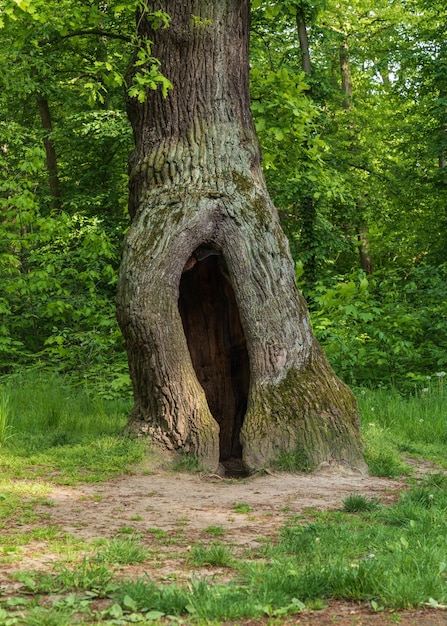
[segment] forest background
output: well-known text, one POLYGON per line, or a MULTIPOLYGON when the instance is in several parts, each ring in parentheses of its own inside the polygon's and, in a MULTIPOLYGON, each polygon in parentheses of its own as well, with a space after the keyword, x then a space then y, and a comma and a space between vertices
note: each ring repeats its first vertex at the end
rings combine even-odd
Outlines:
MULTIPOLYGON (((447 240, 447 50, 445 45, 447 10, 441 0, 264 1, 252 0, 251 67, 252 109, 261 145, 268 187, 290 242, 298 283, 309 304, 313 328, 337 373, 352 387, 393 386, 404 392, 426 389, 428 377, 442 376, 447 368, 447 240)), ((115 319, 115 290, 121 243, 129 222, 127 211, 127 158, 134 144, 124 105, 125 75, 135 44, 134 11, 139 1, 0 0, 0 374, 5 380, 32 368, 69 375, 74 383, 92 386, 106 399, 131 395, 122 338, 115 319)), ((146 89, 170 89, 148 47, 140 47, 137 62, 143 68, 130 90, 135 97, 143 98, 146 89)), ((153 16, 160 28, 169 24, 162 12, 153 16)))

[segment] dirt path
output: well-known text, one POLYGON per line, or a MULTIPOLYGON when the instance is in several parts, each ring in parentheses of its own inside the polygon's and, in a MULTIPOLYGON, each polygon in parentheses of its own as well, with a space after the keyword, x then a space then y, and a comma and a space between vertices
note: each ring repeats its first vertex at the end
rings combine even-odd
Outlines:
MULTIPOLYGON (((104 483, 73 487, 53 486, 48 496, 49 506, 38 505, 35 512, 46 516, 48 523, 87 542, 114 537, 119 533, 136 531, 155 556, 150 563, 122 568, 122 574, 137 576, 147 571, 153 579, 160 581, 185 578, 191 575, 191 569, 185 567, 185 553, 196 541, 213 541, 212 528, 220 527, 223 542, 233 545, 238 554, 258 546, 261 538, 274 540, 280 528, 290 516, 306 513, 311 516, 313 510, 341 508, 344 497, 354 493, 390 503, 404 487, 406 482, 370 477, 328 468, 313 475, 299 475, 285 474, 256 476, 243 479, 222 479, 216 476, 163 472, 127 475, 104 483)), ((352 625, 373 624, 377 626, 391 623, 433 625, 447 624, 447 613, 428 611, 394 614, 371 614, 367 607, 340 603, 330 603, 329 608, 282 623, 293 624, 304 623, 352 625)), ((45 543, 32 542, 23 548, 20 562, 0 564, 0 592, 17 592, 20 584, 11 582, 9 575, 12 570, 49 570, 60 555, 48 553, 45 543)), ((194 570, 195 575, 209 574, 225 581, 229 573, 218 569, 202 571, 194 570)), ((263 624, 265 621, 245 622, 252 624, 263 624)), ((26 532, 27 528, 21 525, 20 531, 26 532)))
POLYGON ((250 545, 262 535, 272 535, 291 516, 313 508, 320 510, 341 507, 343 499, 351 493, 361 494, 369 498, 376 497, 382 502, 390 501, 403 486, 402 482, 323 470, 316 475, 301 475, 283 474, 224 480, 213 476, 161 472, 157 474, 124 476, 100 485, 85 485, 74 488, 55 487, 48 498, 55 504, 51 509, 51 523, 59 525, 63 530, 89 540, 101 537, 113 537, 122 527, 130 526, 143 533, 148 529, 159 528, 169 532, 183 526, 184 532, 195 534, 210 526, 220 526, 236 545, 250 545), (234 506, 241 503, 248 504, 252 511, 245 513, 235 511, 234 506))

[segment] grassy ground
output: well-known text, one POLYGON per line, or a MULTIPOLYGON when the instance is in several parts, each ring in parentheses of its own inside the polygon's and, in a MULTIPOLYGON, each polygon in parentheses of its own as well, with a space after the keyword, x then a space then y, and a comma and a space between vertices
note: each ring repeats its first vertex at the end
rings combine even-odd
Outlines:
POLYGON ((416 389, 412 395, 405 397, 401 395, 394 389, 381 388, 374 390, 364 389, 358 390, 357 395, 367 462, 371 473, 378 476, 390 476, 402 474, 405 470, 400 459, 401 455, 409 455, 415 458, 424 458, 435 462, 443 467, 447 467, 446 449, 447 445, 447 417, 446 410, 447 388, 444 384, 445 372, 439 372, 431 378, 427 378, 425 387, 416 389))
POLYGON ((143 445, 122 435, 131 405, 129 400, 108 401, 82 389, 74 387, 59 377, 29 375, 15 380, 10 384, 0 387, 0 438, 2 474, 0 480, 10 478, 36 478, 50 474, 52 481, 64 484, 74 484, 79 481, 92 482, 104 480, 126 471, 129 466, 143 458, 143 445))
POLYGON ((392 505, 383 505, 357 494, 345 499, 343 510, 312 513, 311 518, 291 516, 275 541, 259 541, 259 547, 244 554, 237 553, 220 526, 208 527, 207 538, 181 548, 187 570, 207 566, 226 569, 229 583, 192 578, 188 584, 166 580, 166 584, 156 584, 146 575, 123 577, 122 566, 141 563, 160 558, 170 537, 157 528, 160 555, 149 549, 131 527, 114 538, 90 544, 51 525, 51 515, 34 512, 53 506, 47 495, 51 485, 104 481, 126 472, 143 458, 142 444, 121 435, 130 404, 123 402, 103 401, 56 378, 28 378, 0 389, 0 564, 13 563, 22 547, 35 541, 44 542, 49 552, 58 555, 50 572, 22 571, 15 577, 21 585, 17 593, 0 594, 0 624, 55 625, 107 623, 209 623, 267 616, 275 623, 306 608, 317 609, 333 598, 366 602, 378 613, 388 606, 395 609, 423 606, 441 607, 447 603, 447 479, 441 469, 446 466, 447 452, 445 401, 442 375, 414 396, 405 399, 393 390, 358 390, 358 395, 366 457, 372 473, 381 476, 408 475, 409 487, 392 505), (417 482, 407 462, 408 456, 432 460, 440 469, 417 482))

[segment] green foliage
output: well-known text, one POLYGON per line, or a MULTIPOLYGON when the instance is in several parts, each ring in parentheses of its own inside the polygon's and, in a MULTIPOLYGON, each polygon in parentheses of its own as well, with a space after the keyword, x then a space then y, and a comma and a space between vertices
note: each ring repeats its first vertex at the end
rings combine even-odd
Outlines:
POLYGON ((0 198, 0 308, 2 315, 0 326, 0 371, 6 372, 18 365, 30 365, 42 360, 48 365, 59 367, 62 371, 75 370, 80 379, 101 375, 119 390, 129 390, 129 380, 126 374, 122 342, 114 316, 113 296, 117 265, 117 254, 121 231, 116 228, 110 228, 103 217, 87 215, 80 211, 69 212, 53 211, 41 206, 36 187, 44 173, 44 157, 41 149, 27 147, 23 136, 20 141, 11 134, 11 142, 7 144, 7 159, 0 151, 0 162, 3 157, 7 166, 3 171, 4 176, 0 198), (10 177, 9 167, 19 172, 18 176, 10 177))
MULTIPOLYGON (((314 327, 338 373, 350 384, 365 385, 391 380, 399 386, 445 368, 446 327, 445 196, 445 53, 442 43, 445 7, 416 0, 406 5, 359 0, 342 9, 333 2, 266 1, 252 3, 251 84, 253 115, 262 146, 266 180, 289 239, 301 286, 311 305, 314 327), (296 17, 306 22, 311 52, 312 73, 302 72, 296 17), (360 232, 366 236, 376 272, 373 279, 358 274, 360 232), (339 49, 349 41, 347 61, 353 92, 346 107, 346 94, 341 88, 339 49)), ((133 54, 133 68, 127 79, 131 95, 143 100, 148 89, 170 89, 168 78, 161 75, 149 41, 138 36, 134 19, 136 8, 153 29, 169 27, 169 16, 159 10, 149 14, 141 0, 92 5, 81 2, 5 1, 0 18, 0 60, 5 70, 0 79, 0 137, 0 373, 37 365, 59 369, 89 383, 100 380, 105 398, 131 392, 125 356, 114 316, 114 292, 120 245, 126 227, 127 159, 133 144, 123 100, 124 76, 133 54), (54 198, 46 151, 49 141, 55 149, 60 196, 54 198), (42 123, 37 98, 46 100, 51 116, 51 128, 42 123)), ((210 28, 208 22, 194 18, 197 27, 210 28)))
POLYGON ((445 364, 445 346, 447 342, 446 306, 447 290, 447 266, 443 265, 437 267, 421 265, 407 274, 393 271, 378 273, 373 279, 360 272, 328 288, 320 283, 312 293, 312 303, 311 317, 314 330, 336 371, 348 382, 354 385, 374 386, 384 381, 391 381, 402 388, 411 389, 416 381, 422 381, 436 369, 442 370, 445 364))
POLYGON ((161 88, 165 94, 171 83, 160 74, 157 60, 152 57, 149 41, 136 35, 135 10, 155 29, 169 27, 169 16, 158 10, 150 14, 140 0, 122 3, 118 1, 99 6, 64 0, 60 2, 5 2, 0 11, 0 60, 5 70, 0 78, 1 137, 0 158, 0 373, 39 363, 76 373, 77 380, 103 379, 103 394, 111 399, 116 392, 130 393, 130 384, 121 336, 115 320, 114 293, 120 246, 126 226, 127 185, 126 162, 133 145, 130 127, 125 113, 123 93, 124 77, 136 48, 134 85, 128 85, 131 91, 138 84, 138 97, 143 99, 147 89, 161 88))

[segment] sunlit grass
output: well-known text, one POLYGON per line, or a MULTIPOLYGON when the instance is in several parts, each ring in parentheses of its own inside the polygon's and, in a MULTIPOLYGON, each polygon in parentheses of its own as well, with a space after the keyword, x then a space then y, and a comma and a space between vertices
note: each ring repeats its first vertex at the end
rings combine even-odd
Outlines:
POLYGON ((372 474, 380 476, 397 476, 408 472, 408 466, 405 466, 405 457, 423 457, 447 468, 447 427, 446 404, 447 394, 444 388, 444 376, 435 375, 426 381, 426 386, 414 391, 412 395, 404 396, 394 389, 362 389, 357 392, 363 439, 365 444, 365 456, 372 474))
POLYGON ((46 378, 41 375, 29 374, 12 380, 8 387, 3 389, 3 397, 7 397, 7 422, 8 434, 0 448, 0 468, 2 477, 33 478, 45 477, 53 482, 68 484, 99 481, 124 472, 132 464, 139 461, 143 454, 143 444, 122 435, 130 408, 129 402, 121 400, 106 400, 85 390, 75 388, 59 376, 53 375, 46 378))

